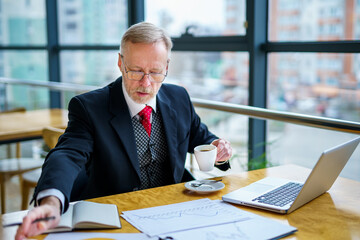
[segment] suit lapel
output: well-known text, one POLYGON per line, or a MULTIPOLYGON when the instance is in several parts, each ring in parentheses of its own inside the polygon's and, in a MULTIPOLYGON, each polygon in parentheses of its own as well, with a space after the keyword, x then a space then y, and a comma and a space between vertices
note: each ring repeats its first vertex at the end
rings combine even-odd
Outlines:
POLYGON ((165 94, 162 93, 161 88, 158 94, 157 103, 157 104, 160 109, 166 137, 168 148, 168 152, 171 166, 173 174, 173 176, 177 176, 179 174, 175 171, 180 168, 176 168, 177 150, 176 148, 177 144, 177 114, 175 110, 170 106, 170 101, 165 94))
POLYGON ((122 91, 122 86, 121 79, 120 77, 110 89, 110 112, 114 114, 114 117, 109 121, 120 139, 135 170, 140 178, 140 172, 139 161, 138 161, 136 145, 134 133, 132 125, 132 121, 130 115, 129 110, 122 91))

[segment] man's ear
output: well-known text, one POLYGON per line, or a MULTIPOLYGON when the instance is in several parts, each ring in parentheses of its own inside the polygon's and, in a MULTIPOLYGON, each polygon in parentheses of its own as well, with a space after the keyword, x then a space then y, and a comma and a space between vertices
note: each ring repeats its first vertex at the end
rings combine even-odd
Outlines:
POLYGON ((118 66, 121 71, 122 60, 121 55, 121 54, 122 53, 118 53, 118 66))
POLYGON ((168 70, 170 59, 168 59, 167 62, 166 71, 168 71, 168 70))

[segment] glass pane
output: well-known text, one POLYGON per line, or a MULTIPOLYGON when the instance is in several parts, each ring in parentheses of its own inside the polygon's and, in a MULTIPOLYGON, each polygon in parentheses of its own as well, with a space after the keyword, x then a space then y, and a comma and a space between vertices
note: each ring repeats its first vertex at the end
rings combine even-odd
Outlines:
POLYGON ((268 106, 272 109, 302 113, 353 121, 360 121, 360 77, 359 73, 360 67, 360 54, 315 53, 273 53, 269 55, 269 70, 268 81, 269 85, 268 106))
MULTIPOLYGON (((357 137, 357 135, 315 128, 285 123, 277 121, 268 121, 268 140, 267 151, 268 161, 274 165, 291 164, 295 164, 309 168, 313 168, 318 159, 323 151, 355 138, 357 137)), ((341 173, 340 176, 360 181, 360 160, 359 162, 360 154, 360 148, 358 147, 353 154, 341 173)))
POLYGON ((243 104, 247 104, 248 100, 248 53, 223 52, 172 52, 171 59, 169 66, 169 72, 165 82, 169 82, 184 86, 188 90, 191 97, 213 100, 243 104))
POLYGON ((45 18, 46 13, 45 8, 45 0, 31 0, 33 1, 25 0, 0 0, 0 44, 7 45, 29 45, 33 44, 38 45, 42 45, 46 44, 46 23, 45 18))
POLYGON ((245 0, 191 0, 145 0, 145 20, 153 23, 167 30, 170 35, 174 37, 178 37, 185 32, 186 28, 190 27, 189 32, 197 36, 215 36, 238 35, 245 35, 245 30, 244 23, 246 20, 246 7, 245 0))
POLYGON ((269 41, 323 41, 346 40, 360 40, 360 1, 348 0, 331 0, 327 1, 321 0, 299 0, 295 1, 281 0, 271 0, 269 10, 269 41))
MULTIPOLYGON (((40 51, 2 51, 0 55, 0 77, 7 77, 16 79, 27 80, 48 81, 47 55, 46 52, 40 51)), ((24 107, 28 110, 37 109, 48 108, 49 104, 49 91, 45 88, 41 88, 19 85, 8 85, 7 87, 1 86, 0 91, 4 93, 4 99, 1 99, 0 104, 0 109, 4 111, 5 107, 9 109, 20 107, 24 107)))
POLYGON ((127 18, 128 20, 127 11, 127 0, 109 0, 111 1, 95 0, 90 1, 86 0, 63 0, 58 2, 58 14, 59 20, 58 24, 59 28, 59 38, 61 44, 109 44, 107 45, 116 44, 120 44, 121 37, 128 25, 127 18))
MULTIPOLYGON (((62 82, 77 84, 89 85, 98 86, 104 86, 109 83, 115 80, 121 75, 120 71, 117 66, 118 56, 118 51, 62 51, 60 55, 61 71, 61 76, 62 82)), ((68 102, 72 96, 78 93, 70 92, 63 92, 63 106, 68 106, 68 102)))

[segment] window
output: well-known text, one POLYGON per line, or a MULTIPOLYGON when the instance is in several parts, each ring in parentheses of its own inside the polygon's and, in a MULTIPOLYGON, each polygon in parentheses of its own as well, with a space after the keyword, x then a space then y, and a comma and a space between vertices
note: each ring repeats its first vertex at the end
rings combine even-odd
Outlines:
POLYGON ((101 44, 109 45, 116 44, 120 45, 120 39, 122 35, 127 28, 127 0, 109 1, 98 0, 88 1, 75 0, 73 1, 58 1, 58 18, 59 38, 60 44, 77 44, 75 45, 88 44, 92 45, 101 44))
POLYGON ((306 0, 292 1, 274 1, 270 1, 269 18, 269 41, 318 41, 341 40, 359 40, 358 26, 357 21, 352 20, 354 16, 359 17, 360 12, 359 8, 353 7, 353 0, 336 0, 330 1, 314 0, 304 1, 306 0))
POLYGON ((224 52, 173 52, 170 60, 168 77, 165 81, 184 86, 189 92, 190 96, 204 99, 243 104, 247 104, 248 94, 248 53, 224 52))
POLYGON ((118 51, 79 51, 63 51, 60 56, 62 69, 61 74, 61 78, 63 82, 87 85, 100 86, 105 85, 115 80, 121 75, 121 73, 117 66, 118 56, 118 51))
MULTIPOLYGON (((118 55, 118 51, 79 51, 65 51, 61 52, 60 58, 61 66, 61 76, 62 82, 78 84, 85 85, 100 86, 104 86, 109 83, 117 79, 122 74, 118 68, 117 63, 118 55)), ((69 101, 74 95, 79 93, 69 92, 63 92, 62 103, 63 106, 67 106, 69 101)))
POLYGON ((65 15, 69 16, 74 15, 78 14, 77 13, 77 9, 72 9, 70 8, 65 10, 65 15))
POLYGON ((0 0, 0 5, 2 8, 0 22, 2 31, 0 33, 0 44, 5 45, 29 45, 33 44, 40 45, 46 45, 46 33, 45 10, 45 1, 41 0, 33 0, 31 5, 26 2, 28 1, 10 1, 0 0))
POLYGON ((309 114, 360 122, 359 110, 360 106, 360 98, 356 98, 357 93, 360 97, 360 90, 357 85, 360 80, 356 73, 359 67, 358 54, 311 53, 271 53, 269 56, 269 76, 268 74, 269 94, 268 107, 272 109, 309 114))
POLYGON ((145 20, 153 23, 166 29, 172 37, 180 37, 188 28, 188 32, 197 36, 218 36, 241 35, 245 35, 245 29, 244 25, 245 21, 245 0, 232 1, 216 0, 170 0, 147 0, 145 3, 145 20))
MULTIPOLYGON (((359 71, 360 63, 359 44, 350 40, 359 40, 359 29, 353 17, 360 15, 359 8, 354 6, 355 1, 345 0, 333 0, 329 1, 319 0, 296 1, 285 1, 271 0, 269 9, 268 34, 270 43, 264 44, 265 48, 276 46, 274 51, 269 51, 268 58, 268 73, 267 77, 268 91, 268 108, 272 109, 351 121, 359 122, 360 118, 360 78, 359 71), (298 21, 285 21, 291 17, 297 17, 298 21), (299 6, 289 3, 287 7, 285 2, 299 2, 299 6), (354 44, 351 50, 347 50, 348 44, 354 44), (307 41, 316 43, 307 44, 307 41), (343 42, 347 39, 351 42, 343 42)), ((338 132, 274 121, 267 121, 267 160, 275 164, 294 163, 312 168, 322 151, 353 138, 352 134, 338 132)), ((358 180, 359 158, 360 151, 356 151, 340 175, 358 180)))
MULTIPOLYGON (((1 77, 7 77, 16 79, 46 81, 48 80, 47 73, 47 57, 45 51, 5 51, 0 56, 0 63, 2 66, 0 69, 3 68, 1 77)), ((45 88, 37 88, 19 85, 8 85, 6 91, 8 108, 10 109, 18 107, 24 107, 28 110, 44 108, 49 108, 49 91, 45 88)))
POLYGON ((69 30, 76 30, 77 29, 77 25, 76 22, 70 22, 66 23, 66 29, 69 30))

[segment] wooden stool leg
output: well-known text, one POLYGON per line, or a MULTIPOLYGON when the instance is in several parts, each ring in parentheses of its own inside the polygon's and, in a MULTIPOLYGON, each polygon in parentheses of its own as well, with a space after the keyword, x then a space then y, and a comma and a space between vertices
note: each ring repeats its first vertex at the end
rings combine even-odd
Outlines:
POLYGON ((12 151, 11 146, 12 148, 11 144, 9 144, 6 146, 7 152, 7 156, 6 154, 7 158, 11 158, 12 156, 11 152, 12 154, 12 151))
POLYGON ((21 158, 21 147, 20 142, 17 142, 16 145, 16 158, 21 158))
POLYGON ((3 215, 6 211, 5 196, 5 178, 3 175, 0 180, 1 194, 1 212, 3 215))
POLYGON ((30 190, 30 186, 24 181, 22 183, 22 198, 21 209, 24 210, 28 209, 29 194, 30 190))

